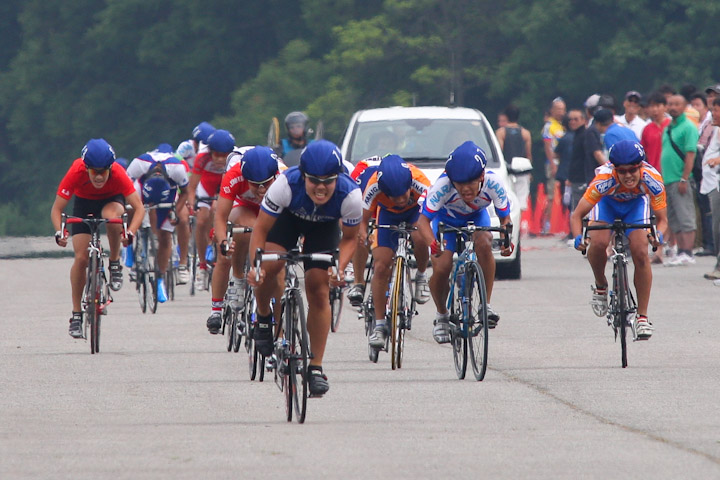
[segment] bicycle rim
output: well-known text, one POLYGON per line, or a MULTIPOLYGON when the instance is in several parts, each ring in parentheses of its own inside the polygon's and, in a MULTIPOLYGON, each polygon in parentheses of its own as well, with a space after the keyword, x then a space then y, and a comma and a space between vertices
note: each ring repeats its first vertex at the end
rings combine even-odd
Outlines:
POLYGON ((175 298, 174 294, 175 292, 175 274, 174 267, 170 266, 166 273, 166 287, 168 299, 173 302, 175 298))
POLYGON ((621 364, 623 368, 627 368, 627 318, 628 314, 627 309, 627 289, 625 269, 626 267, 622 260, 618 260, 617 266, 616 279, 617 310, 615 314, 617 316, 614 320, 617 327, 620 331, 621 357, 621 364))
POLYGON ((90 328, 90 339, 91 355, 99 351, 98 338, 97 332, 98 328, 100 304, 100 300, 99 267, 99 260, 95 253, 90 255, 88 272, 89 280, 88 303, 86 313, 86 320, 90 328))
POLYGON ((398 360, 402 354, 401 336, 399 330, 399 315, 400 297, 402 290, 402 259, 398 258, 394 267, 392 283, 392 290, 390 298, 391 307, 390 310, 391 349, 391 367, 394 371, 398 366, 398 360))
POLYGON ((463 314, 461 301, 462 295, 462 291, 453 284, 455 290, 454 294, 453 311, 451 315, 451 343, 453 354, 453 359, 457 377, 461 380, 465 378, 467 366, 467 337, 463 335, 462 328, 459 319, 461 319, 463 314))
MULTIPOLYGON (((289 339, 290 358, 288 364, 289 370, 288 374, 290 390, 287 394, 292 397, 292 406, 295 412, 297 423, 304 423, 305 419, 308 394, 307 376, 309 353, 309 342, 303 302, 298 291, 293 295, 292 318, 287 319, 292 323, 285 323, 285 334, 289 339)), ((288 411, 288 421, 291 421, 291 413, 288 411)))
POLYGON ((487 307, 486 287, 481 268, 473 262, 466 267, 466 287, 468 303, 467 308, 468 313, 467 324, 469 354, 474 375, 477 381, 483 381, 486 372, 488 352, 488 330, 487 307))

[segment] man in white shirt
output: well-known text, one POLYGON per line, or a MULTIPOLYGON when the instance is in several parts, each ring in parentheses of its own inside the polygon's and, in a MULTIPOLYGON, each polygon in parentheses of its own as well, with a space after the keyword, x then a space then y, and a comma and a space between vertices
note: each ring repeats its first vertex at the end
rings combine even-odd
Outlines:
POLYGON ((642 135, 642 131, 647 123, 648 122, 644 120, 639 116, 640 106, 640 101, 642 97, 640 93, 636 91, 628 91, 623 102, 624 114, 615 117, 616 122, 628 127, 633 131, 638 139, 640 139, 642 135))

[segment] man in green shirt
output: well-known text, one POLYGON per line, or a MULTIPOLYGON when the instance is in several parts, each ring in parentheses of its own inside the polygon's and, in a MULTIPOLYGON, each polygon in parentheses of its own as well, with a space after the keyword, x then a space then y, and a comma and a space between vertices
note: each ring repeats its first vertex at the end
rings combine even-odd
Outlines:
POLYGON ((695 158, 698 139, 698 131, 696 126, 686 118, 684 113, 687 105, 686 99, 680 95, 671 95, 667 103, 667 111, 673 119, 663 132, 662 137, 661 168, 667 195, 669 229, 674 233, 679 254, 673 263, 680 264, 695 263, 692 251, 695 242, 696 222, 696 216, 693 198, 693 187, 691 183, 691 172, 695 158))

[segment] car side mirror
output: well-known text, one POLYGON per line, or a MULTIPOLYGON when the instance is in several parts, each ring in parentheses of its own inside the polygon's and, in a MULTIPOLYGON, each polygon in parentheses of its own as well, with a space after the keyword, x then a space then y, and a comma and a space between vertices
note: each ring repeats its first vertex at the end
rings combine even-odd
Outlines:
POLYGON ((523 157, 513 157, 508 167, 508 173, 516 175, 524 175, 532 173, 533 167, 531 161, 527 158, 523 157))

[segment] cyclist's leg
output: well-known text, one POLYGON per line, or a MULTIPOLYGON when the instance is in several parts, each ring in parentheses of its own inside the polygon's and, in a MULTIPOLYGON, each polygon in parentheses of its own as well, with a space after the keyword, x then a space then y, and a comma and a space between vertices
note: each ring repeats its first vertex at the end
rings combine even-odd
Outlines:
POLYGON ((411 234, 411 239, 412 239, 417 266, 417 271, 423 273, 426 271, 429 259, 429 247, 422 236, 419 231, 416 231, 411 234))
POLYGON ((172 231, 173 227, 168 223, 170 222, 166 220, 162 223, 162 227, 155 231, 158 241, 157 261, 160 274, 164 274, 167 270, 172 253, 172 231))
MULTIPOLYGON (((73 233, 72 237, 72 241, 74 252, 74 260, 70 272, 73 312, 79 312, 83 309, 81 305, 82 295, 85 287, 89 256, 88 247, 91 237, 89 233, 73 233)), ((73 227, 79 224, 74 224, 73 227)))
POLYGON ((652 270, 648 255, 648 244, 647 231, 643 230, 634 230, 627 235, 630 241, 630 249, 633 261, 634 269, 634 283, 637 295, 638 305, 637 313, 643 316, 647 316, 650 294, 652 283, 652 270))
MULTIPOLYGON (((109 246, 109 258, 111 262, 119 261, 120 257, 121 238, 122 230, 122 225, 118 224, 107 224, 106 227, 109 246)), ((103 205, 101 214, 103 218, 120 218, 125 211, 124 201, 119 202, 114 199, 103 205)))
MULTIPOLYGON (((244 266, 248 257, 248 252, 251 234, 247 233, 245 234, 237 234, 232 237, 235 243, 235 250, 232 258, 233 276, 238 279, 244 278, 244 266)), ((249 227, 253 227, 257 218, 259 208, 255 209, 248 206, 240 206, 237 208, 233 208, 228 219, 235 224, 249 227)))
POLYGON ((186 208, 177 208, 177 224, 176 226, 177 242, 179 249, 179 268, 183 268, 187 269, 187 262, 188 256, 190 235, 189 220, 189 210, 186 208))
POLYGON ((380 300, 386 298, 391 272, 392 274, 392 263, 394 254, 394 250, 388 246, 382 246, 378 245, 372 252, 374 263, 374 273, 371 282, 371 289, 373 298, 379 300, 374 302, 374 306, 376 322, 381 325, 385 323, 385 303, 380 300))
MULTIPOLYGON (((444 236, 445 242, 444 251, 438 256, 433 255, 431 258, 433 273, 429 281, 430 292, 436 307, 438 317, 448 315, 447 304, 448 293, 450 292, 449 279, 452 267, 452 259, 456 246, 457 239, 455 234, 447 232, 444 236)), ((449 217, 438 215, 431 223, 433 231, 437 239, 438 231, 438 223, 441 221, 452 224, 449 217)))
POLYGON ((308 313, 307 317, 308 331, 312 348, 313 357, 310 362, 310 365, 321 366, 325 350, 328 334, 330 330, 331 312, 329 301, 329 287, 327 270, 323 268, 312 268, 305 271, 305 282, 306 294, 308 305, 308 313))

